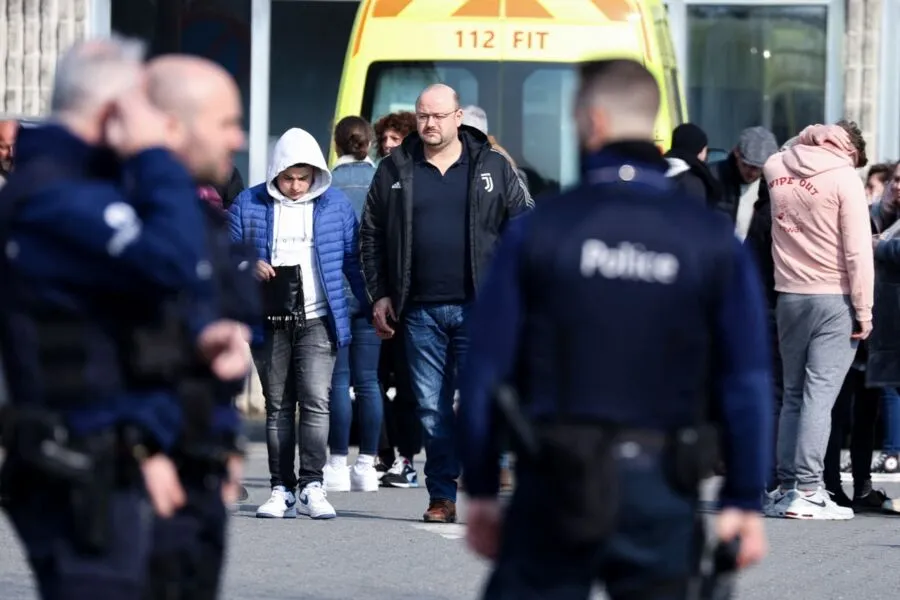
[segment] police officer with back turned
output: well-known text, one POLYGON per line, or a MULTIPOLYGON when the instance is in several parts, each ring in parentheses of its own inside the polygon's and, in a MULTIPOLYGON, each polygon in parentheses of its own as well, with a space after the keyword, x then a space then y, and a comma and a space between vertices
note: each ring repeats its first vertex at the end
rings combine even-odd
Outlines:
MULTIPOLYGON (((145 600, 211 600, 217 597, 225 551, 227 507, 236 500, 242 462, 241 423, 233 398, 243 390, 244 380, 220 381, 210 375, 209 369, 199 365, 179 383, 186 416, 182 434, 172 453, 187 495, 187 504, 170 519, 157 519, 151 562, 151 582, 145 600)), ((172 54, 156 58, 147 65, 147 90, 152 103, 165 113, 170 148, 187 168, 197 185, 225 185, 233 173, 232 156, 243 144, 240 93, 231 75, 217 64, 203 58, 172 54)), ((261 320, 262 309, 253 268, 256 262, 256 250, 232 243, 224 209, 195 198, 203 210, 215 281, 221 293, 220 307, 224 316, 252 325, 261 320)))
POLYGON ((757 563, 766 552, 760 493, 767 474, 771 399, 764 309, 758 275, 730 226, 717 214, 678 196, 666 174, 667 164, 653 142, 660 97, 657 81, 642 65, 628 59, 583 64, 575 114, 583 149, 582 184, 509 224, 474 310, 469 358, 460 383, 460 446, 469 497, 467 540, 474 551, 497 561, 484 596, 491 599, 550 598, 557 600, 588 598, 592 585, 602 580, 611 599, 663 600, 698 597, 698 568, 705 546, 697 513, 699 484, 715 465, 718 428, 710 426, 709 414, 720 424, 727 469, 717 523, 719 558, 731 556, 732 568, 757 563), (518 444, 517 488, 505 516, 499 507, 497 457, 502 423, 518 444))
POLYGON ((153 510, 169 518, 185 501, 172 460, 166 456, 181 427, 183 411, 174 389, 178 372, 196 355, 221 379, 238 379, 247 373, 246 326, 218 319, 218 297, 202 232, 203 222, 190 176, 166 150, 163 116, 150 105, 144 89, 143 50, 141 43, 115 38, 78 43, 58 61, 49 124, 22 132, 17 147, 18 167, 0 194, 0 279, 5 283, 0 302, 0 342, 12 403, 11 411, 4 411, 2 435, 7 457, 1 473, 5 507, 24 546, 42 599, 129 600, 140 598, 146 583, 153 510))

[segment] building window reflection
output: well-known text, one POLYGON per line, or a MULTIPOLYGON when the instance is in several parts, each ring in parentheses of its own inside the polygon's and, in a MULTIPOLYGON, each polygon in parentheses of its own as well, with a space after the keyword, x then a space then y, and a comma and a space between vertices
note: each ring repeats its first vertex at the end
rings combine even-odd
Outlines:
MULTIPOLYGON (((251 0, 111 0, 111 27, 114 32, 144 40, 148 45, 151 55, 180 52, 204 57, 220 64, 233 76, 241 92, 245 122, 245 129, 249 113, 250 91, 250 44, 251 0)), ((235 162, 245 179, 248 175, 248 155, 246 151, 235 156, 235 162)))
POLYGON ((708 132, 711 147, 732 148, 743 128, 762 124, 772 130, 781 143, 794 135, 805 126, 825 120, 828 7, 818 6, 689 5, 687 10, 689 55, 687 90, 691 118, 708 132))
POLYGON ((326 153, 330 145, 336 104, 344 61, 358 6, 356 2, 335 2, 284 0, 273 0, 270 44, 269 115, 269 135, 276 140, 287 128, 300 127, 311 133, 326 153))

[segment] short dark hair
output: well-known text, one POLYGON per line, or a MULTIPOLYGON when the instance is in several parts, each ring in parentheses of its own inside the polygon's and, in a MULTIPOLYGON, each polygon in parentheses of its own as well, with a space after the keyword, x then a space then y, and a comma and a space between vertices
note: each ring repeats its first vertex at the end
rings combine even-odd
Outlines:
POLYGON ((857 161, 856 168, 865 167, 868 163, 868 158, 866 152, 866 142, 863 136, 861 129, 855 121, 844 120, 839 121, 837 124, 849 134, 851 142, 857 152, 857 161))
POLYGON ((655 118, 659 110, 661 99, 659 84, 651 72, 641 63, 631 59, 610 59, 604 60, 586 61, 580 65, 580 85, 578 95, 579 104, 590 104, 598 94, 613 92, 629 99, 629 104, 635 111, 650 114, 655 118))
POLYGON ((896 163, 878 163, 872 165, 867 173, 866 178, 867 180, 875 176, 883 185, 892 177, 897 165, 896 163))
POLYGON ((386 115, 377 120, 374 126, 375 134, 377 142, 377 151, 378 155, 383 157, 381 146, 381 140, 385 132, 389 130, 396 130, 403 138, 416 130, 416 118, 414 112, 404 111, 400 111, 386 115))
POLYGON ((357 160, 364 160, 368 155, 373 139, 373 131, 371 126, 364 118, 357 116, 347 116, 340 120, 335 128, 334 137, 337 152, 339 156, 350 155, 357 160))

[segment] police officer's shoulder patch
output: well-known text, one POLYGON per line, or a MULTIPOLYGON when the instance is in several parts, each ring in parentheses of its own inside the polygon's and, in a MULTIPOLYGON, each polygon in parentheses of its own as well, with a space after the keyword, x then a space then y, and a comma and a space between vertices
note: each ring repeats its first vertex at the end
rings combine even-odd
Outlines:
POLYGON ((113 202, 106 206, 103 213, 104 222, 111 228, 115 230, 119 230, 132 224, 137 221, 137 216, 135 211, 132 206, 124 202, 113 202))
POLYGON ((106 206, 103 212, 103 220, 108 227, 113 230, 113 234, 106 246, 108 253, 113 256, 118 256, 140 235, 141 223, 136 212, 132 206, 124 202, 116 201, 106 206))

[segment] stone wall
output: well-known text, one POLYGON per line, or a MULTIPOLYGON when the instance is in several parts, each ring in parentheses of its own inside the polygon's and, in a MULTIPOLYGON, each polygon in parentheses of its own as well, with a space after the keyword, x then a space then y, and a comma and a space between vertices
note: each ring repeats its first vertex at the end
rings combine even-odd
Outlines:
POLYGON ((83 39, 88 32, 89 0, 0 0, 0 113, 21 116, 39 116, 45 114, 49 106, 52 83, 57 56, 77 40, 83 39))

